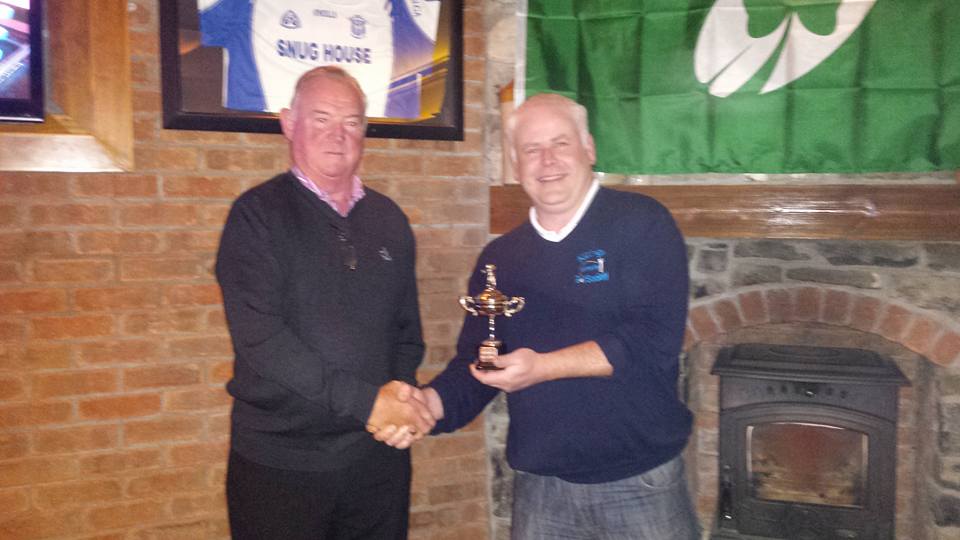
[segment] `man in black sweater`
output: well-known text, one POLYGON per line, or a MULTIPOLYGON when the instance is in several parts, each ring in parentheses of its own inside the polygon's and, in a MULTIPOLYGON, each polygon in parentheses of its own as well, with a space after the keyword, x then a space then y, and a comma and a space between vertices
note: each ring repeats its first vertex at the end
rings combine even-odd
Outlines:
POLYGON ((409 444, 429 431, 434 423, 414 378, 424 350, 415 277, 415 243, 408 220, 393 200, 364 186, 356 175, 361 157, 366 125, 364 96, 356 80, 338 67, 319 67, 304 74, 298 82, 291 107, 280 112, 281 127, 290 147, 291 169, 244 193, 234 203, 223 231, 216 267, 235 354, 234 373, 226 388, 234 399, 227 481, 227 497, 232 535, 238 539, 404 539, 407 532, 410 472, 409 444), (387 425, 403 425, 395 449, 378 443, 366 433, 387 425))

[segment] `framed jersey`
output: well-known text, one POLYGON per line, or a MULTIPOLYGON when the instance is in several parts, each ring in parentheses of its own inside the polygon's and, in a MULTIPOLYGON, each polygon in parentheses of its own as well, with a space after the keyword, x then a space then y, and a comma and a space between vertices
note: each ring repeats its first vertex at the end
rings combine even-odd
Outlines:
POLYGON ((289 104, 297 78, 304 72, 319 65, 338 65, 354 75, 367 95, 368 137, 461 140, 463 136, 462 43, 462 0, 173 0, 160 3, 160 29, 164 128, 179 129, 280 133, 278 112, 289 104))

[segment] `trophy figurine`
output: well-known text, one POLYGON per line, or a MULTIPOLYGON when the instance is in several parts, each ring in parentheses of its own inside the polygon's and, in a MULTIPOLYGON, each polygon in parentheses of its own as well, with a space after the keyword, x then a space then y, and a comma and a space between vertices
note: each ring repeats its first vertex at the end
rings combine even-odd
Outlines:
POLYGON ((459 302, 463 309, 475 316, 482 315, 487 316, 489 333, 488 338, 482 341, 479 347, 476 368, 480 370, 496 370, 501 369, 491 362, 483 360, 483 352, 487 349, 494 349, 486 352, 501 352, 502 342, 495 337, 495 317, 501 315, 509 317, 523 309, 525 302, 524 297, 506 297, 503 293, 496 289, 495 264, 486 264, 484 272, 486 276, 486 288, 476 296, 459 296, 459 302))

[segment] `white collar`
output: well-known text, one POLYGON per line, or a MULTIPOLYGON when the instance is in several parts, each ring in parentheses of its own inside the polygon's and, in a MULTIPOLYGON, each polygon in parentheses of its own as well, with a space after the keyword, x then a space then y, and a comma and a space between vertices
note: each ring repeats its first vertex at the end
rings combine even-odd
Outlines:
POLYGON ((529 213, 529 218, 532 225, 540 236, 546 240, 553 242, 560 242, 574 230, 580 221, 593 200, 600 187, 599 181, 593 180, 583 200, 570 221, 557 231, 550 231, 541 226, 537 219, 535 207, 530 206, 529 213))

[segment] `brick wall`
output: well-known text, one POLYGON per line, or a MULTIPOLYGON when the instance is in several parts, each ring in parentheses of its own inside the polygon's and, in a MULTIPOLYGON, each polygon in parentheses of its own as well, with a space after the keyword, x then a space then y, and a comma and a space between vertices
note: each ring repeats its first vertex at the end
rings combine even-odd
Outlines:
MULTIPOLYGON (((279 135, 177 131, 161 129, 157 1, 135 0, 129 13, 134 85, 135 171, 113 174, 0 173, 0 539, 227 538, 223 486, 230 400, 222 388, 231 371, 231 351, 212 268, 221 226, 233 197, 286 167, 286 145, 279 135)), ((372 186, 392 196, 411 218, 417 238, 422 309, 428 353, 421 375, 427 380, 448 361, 462 316, 455 302, 487 232, 487 182, 483 171, 484 7, 480 0, 465 1, 465 142, 445 142, 369 139, 361 175, 372 186)), ((411 539, 487 538, 487 462, 481 421, 461 433, 429 440, 415 449, 411 539)))

